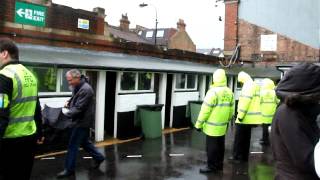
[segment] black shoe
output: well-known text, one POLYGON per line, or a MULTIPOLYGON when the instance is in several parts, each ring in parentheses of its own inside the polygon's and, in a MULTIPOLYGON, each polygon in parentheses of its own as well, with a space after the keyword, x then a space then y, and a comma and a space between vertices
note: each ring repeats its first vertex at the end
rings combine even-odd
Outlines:
POLYGON ((101 159, 103 160, 94 160, 92 167, 94 169, 98 169, 99 168, 101 164, 105 159, 101 159))
POLYGON ((223 170, 221 168, 220 170, 213 168, 211 168, 207 166, 205 167, 200 169, 199 172, 202 173, 217 173, 223 170))
POLYGON ((61 171, 60 173, 58 173, 56 177, 59 178, 63 178, 73 176, 75 175, 75 172, 74 171, 70 171, 65 170, 61 171))

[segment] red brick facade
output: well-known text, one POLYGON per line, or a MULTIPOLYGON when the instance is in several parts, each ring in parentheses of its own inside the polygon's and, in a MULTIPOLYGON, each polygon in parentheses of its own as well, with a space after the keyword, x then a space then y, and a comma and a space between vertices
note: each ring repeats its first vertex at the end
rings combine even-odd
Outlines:
POLYGON ((241 47, 240 54, 240 61, 255 62, 260 65, 267 64, 284 64, 297 61, 306 61, 313 62, 319 60, 319 49, 314 48, 297 41, 291 39, 285 36, 269 30, 250 23, 238 17, 238 7, 239 3, 238 0, 225 0, 225 29, 224 48, 224 52, 226 56, 230 56, 238 43, 241 47), (260 51, 260 43, 261 35, 267 35, 270 34, 277 34, 277 51, 260 51))
POLYGON ((297 61, 317 61, 319 57, 319 50, 306 45, 266 29, 247 22, 243 20, 239 19, 239 27, 238 34, 239 42, 241 45, 241 53, 240 58, 244 61, 254 61, 259 62, 263 61, 263 62, 267 61, 269 62, 276 61, 280 63, 292 62, 297 61), (260 52, 260 43, 261 35, 265 35, 268 34, 277 34, 277 51, 266 51, 260 52))
MULTIPOLYGON (((88 33, 93 34, 100 35, 104 35, 104 18, 99 16, 98 17, 98 13, 81 10, 75 9, 62 5, 52 4, 52 6, 47 7, 47 11, 46 26, 48 28, 52 28, 66 30, 76 32, 88 33), (78 22, 78 18, 90 20, 90 26, 89 30, 81 29, 77 28, 78 22)), ((17 1, 11 0, 0 0, 0 12, 2 21, 14 22, 15 10, 15 2, 17 1)))
POLYGON ((165 51, 155 46, 146 44, 141 44, 133 42, 122 42, 110 41, 108 37, 104 34, 104 29, 105 25, 104 18, 104 13, 102 9, 97 9, 99 13, 75 9, 61 5, 53 4, 48 5, 46 24, 46 27, 38 27, 27 25, 22 25, 14 22, 15 10, 15 0, 0 0, 0 37, 8 37, 19 43, 23 43, 44 45, 64 47, 68 47, 111 52, 130 54, 141 56, 150 56, 168 59, 174 59, 197 62, 208 64, 217 64, 220 59, 216 57, 173 49, 169 49, 165 51), (77 29, 77 18, 81 18, 90 20, 90 30, 77 29))

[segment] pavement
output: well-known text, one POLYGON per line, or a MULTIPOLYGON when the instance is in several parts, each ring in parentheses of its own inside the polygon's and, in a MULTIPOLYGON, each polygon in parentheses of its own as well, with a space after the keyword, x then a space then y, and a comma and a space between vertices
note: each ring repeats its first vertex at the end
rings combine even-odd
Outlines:
MULTIPOLYGON (((125 143, 117 144, 108 144, 97 149, 106 156, 106 160, 101 164, 100 168, 95 170, 90 168, 93 159, 85 152, 81 150, 78 156, 76 168, 76 176, 65 179, 88 180, 169 180, 263 180, 270 180, 274 179, 274 173, 272 153, 269 146, 266 147, 259 144, 259 140, 261 136, 262 127, 253 128, 251 142, 249 161, 246 163, 235 164, 228 162, 227 158, 231 155, 234 133, 233 129, 231 126, 226 137, 226 148, 223 173, 214 174, 200 174, 198 170, 206 165, 205 138, 204 134, 200 133, 193 129, 187 129, 173 133, 168 133, 159 138, 153 139, 137 139, 125 143)), ((44 156, 40 156, 35 160, 31 180, 49 180, 56 179, 56 174, 62 170, 65 157, 65 152, 53 154, 48 154, 44 156)))

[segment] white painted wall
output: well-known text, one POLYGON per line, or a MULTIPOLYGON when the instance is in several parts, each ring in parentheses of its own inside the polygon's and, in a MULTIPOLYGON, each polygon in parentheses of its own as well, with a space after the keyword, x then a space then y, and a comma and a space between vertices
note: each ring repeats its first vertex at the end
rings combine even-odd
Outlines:
POLYGON ((159 87, 159 104, 163 104, 164 106, 163 105, 161 113, 162 123, 162 129, 164 128, 165 122, 165 111, 166 97, 167 81, 167 73, 162 73, 164 74, 160 74, 159 87))
POLYGON ((199 93, 198 91, 196 92, 174 92, 173 94, 172 103, 173 101, 173 106, 183 106, 188 104, 188 101, 195 101, 199 100, 199 93))
POLYGON ((103 141, 104 139, 104 131, 105 113, 105 102, 106 84, 106 72, 104 71, 99 71, 98 74, 97 80, 96 104, 95 123, 95 141, 103 141))
POLYGON ((43 108, 45 104, 50 107, 58 108, 60 107, 64 107, 65 102, 71 98, 69 97, 54 97, 52 98, 41 98, 39 99, 41 107, 43 108))
POLYGON ((118 95, 119 99, 119 103, 117 107, 117 112, 124 112, 135 111, 137 105, 146 105, 155 104, 156 94, 154 93, 150 93, 146 94, 134 94, 118 95))

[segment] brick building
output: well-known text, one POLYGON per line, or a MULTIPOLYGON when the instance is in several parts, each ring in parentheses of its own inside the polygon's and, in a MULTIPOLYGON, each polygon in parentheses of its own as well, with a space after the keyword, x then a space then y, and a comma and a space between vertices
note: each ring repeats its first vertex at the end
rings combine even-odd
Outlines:
MULTIPOLYGON (((26 1, 0 0, 0 37, 8 37, 17 42, 20 53, 20 62, 28 67, 38 79, 40 102, 42 106, 62 107, 65 101, 70 98, 71 94, 65 79, 65 73, 72 68, 77 68, 89 78, 95 92, 97 100, 95 104, 96 109, 94 131, 96 141, 103 141, 106 134, 119 138, 125 139, 141 135, 134 126, 134 113, 138 105, 147 104, 163 104, 164 106, 161 111, 161 128, 174 127, 180 127, 187 124, 185 118, 188 101, 202 100, 210 82, 211 73, 218 67, 219 58, 193 52, 174 49, 163 49, 152 44, 138 42, 134 40, 120 41, 113 34, 104 21, 105 15, 104 8, 95 8, 93 12, 71 8, 66 6, 55 4, 48 0, 30 0, 26 1)), ((128 30, 128 21, 124 20, 120 30, 128 30)), ((136 35, 130 38, 137 38, 136 35)))
POLYGON ((237 63, 251 64, 249 66, 273 68, 278 65, 291 65, 301 61, 312 62, 319 62, 319 46, 320 42, 319 35, 319 1, 313 0, 303 3, 297 0, 282 0, 284 1, 270 0, 243 1, 239 0, 225 0, 225 27, 224 52, 225 56, 231 56, 238 45, 240 45, 240 51, 237 63))

